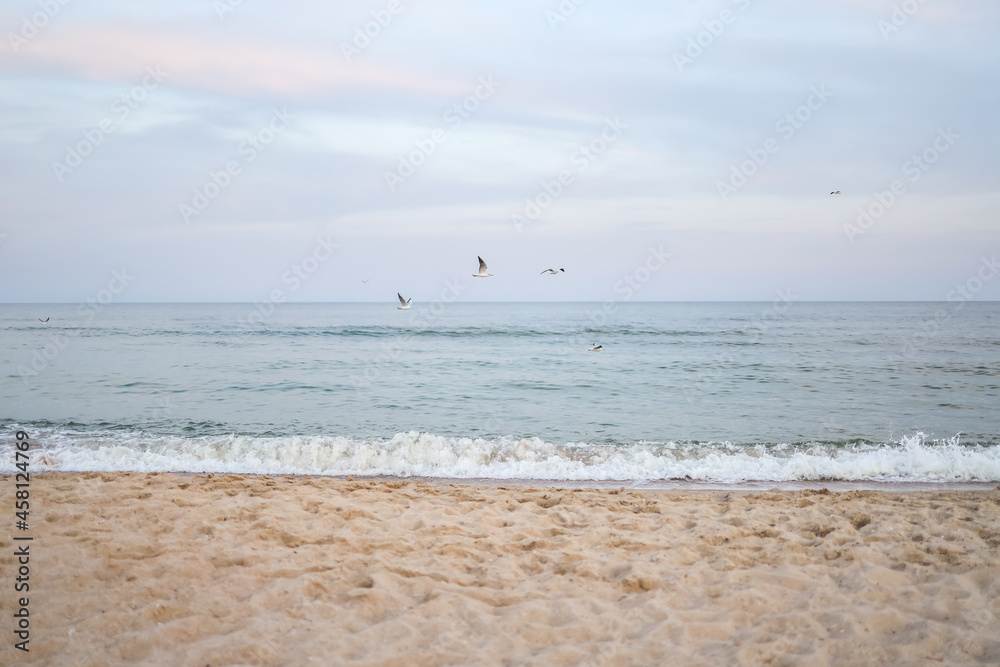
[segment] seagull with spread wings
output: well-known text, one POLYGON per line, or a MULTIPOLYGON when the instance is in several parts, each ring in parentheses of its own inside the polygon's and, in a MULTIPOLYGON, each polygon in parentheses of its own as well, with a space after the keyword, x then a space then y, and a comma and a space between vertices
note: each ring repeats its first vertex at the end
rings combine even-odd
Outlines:
POLYGON ((473 277, 479 277, 483 278, 493 276, 488 271, 487 265, 485 261, 480 257, 478 257, 479 265, 479 271, 477 274, 473 274, 473 277))

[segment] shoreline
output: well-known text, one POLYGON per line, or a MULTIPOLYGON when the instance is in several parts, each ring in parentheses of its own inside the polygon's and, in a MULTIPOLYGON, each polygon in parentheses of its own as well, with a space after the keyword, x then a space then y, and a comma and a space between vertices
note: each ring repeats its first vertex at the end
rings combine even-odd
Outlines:
MULTIPOLYGON (((380 481, 397 482, 401 481, 493 487, 502 486, 529 487, 541 487, 555 489, 586 489, 609 490, 622 488, 639 491, 729 491, 738 492, 826 490, 833 492, 858 491, 910 492, 925 491, 985 491, 1000 490, 1000 482, 878 482, 833 480, 829 481, 764 481, 754 480, 734 483, 669 479, 663 480, 565 480, 543 479, 415 477, 349 475, 332 477, 339 480, 380 481)), ((326 477, 321 475, 302 475, 303 478, 316 477, 326 477)))
MULTIPOLYGON (((859 491, 907 492, 934 491, 987 491, 1000 490, 1000 481, 970 482, 821 480, 802 480, 786 481, 752 480, 740 482, 719 482, 675 479, 653 480, 578 480, 507 478, 471 478, 374 475, 343 475, 264 473, 248 472, 132 471, 47 470, 42 472, 33 472, 32 476, 103 474, 174 475, 185 477, 209 476, 216 477, 231 475, 259 478, 325 479, 341 481, 403 482, 491 487, 538 487, 556 489, 585 489, 606 490, 622 488, 639 491, 726 491, 741 492, 827 490, 834 492, 859 491)), ((14 473, 0 473, 1 478, 14 473)))
MULTIPOLYGON (((490 480, 482 484, 383 479, 211 474, 48 472, 31 477, 31 653, 6 657, 12 646, 0 647, 0 661, 13 664, 265 665, 330 664, 387 667, 524 664, 605 666, 663 664, 929 664, 972 665, 1000 662, 1000 492, 994 489, 823 489, 764 490, 741 487, 672 489, 600 488, 490 480)), ((16 569, 12 521, 0 530, 0 569, 8 579, 16 569)), ((12 619, 14 595, 0 596, 0 617, 12 619)), ((3 502, 13 507, 13 484, 4 484, 3 502)))

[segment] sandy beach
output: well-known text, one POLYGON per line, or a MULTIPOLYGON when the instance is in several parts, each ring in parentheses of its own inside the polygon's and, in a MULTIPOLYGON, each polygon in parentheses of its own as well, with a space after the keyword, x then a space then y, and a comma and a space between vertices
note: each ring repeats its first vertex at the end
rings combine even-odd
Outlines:
MULTIPOLYGON (((305 478, 117 473, 49 473, 31 477, 31 653, 13 649, 15 547, 12 518, 0 538, 4 593, 0 598, 5 627, 2 664, 71 665, 446 665, 1000 665, 1000 491, 638 491, 305 478)), ((6 477, 3 501, 13 508, 13 479, 6 477)))

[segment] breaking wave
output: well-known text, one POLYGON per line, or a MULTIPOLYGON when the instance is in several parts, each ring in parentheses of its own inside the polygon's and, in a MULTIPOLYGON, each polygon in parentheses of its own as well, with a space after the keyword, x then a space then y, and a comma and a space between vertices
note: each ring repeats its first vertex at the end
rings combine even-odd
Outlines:
MULTIPOLYGON (((715 442, 644 442, 613 444, 554 443, 538 438, 494 438, 450 437, 412 431, 384 439, 364 439, 335 436, 259 436, 234 434, 191 437, 127 431, 85 433, 45 428, 32 434, 31 471, 113 471, 328 475, 560 480, 628 480, 633 481, 686 480, 723 483, 770 481, 1000 482, 1000 446, 962 443, 959 437, 933 441, 920 432, 892 442, 839 442, 774 444, 715 442)), ((3 473, 14 472, 13 433, 0 439, 3 473)))

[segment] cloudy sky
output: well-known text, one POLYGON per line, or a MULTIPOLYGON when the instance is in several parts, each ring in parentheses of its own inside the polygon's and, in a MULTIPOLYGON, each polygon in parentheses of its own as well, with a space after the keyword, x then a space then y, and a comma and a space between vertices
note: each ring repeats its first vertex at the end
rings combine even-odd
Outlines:
MULTIPOLYGON (((993 0, 725 0, 684 2, 375 0, 346 3, 250 0, 122 3, 12 0, 0 14, 0 302, 79 302, 109 284, 115 270, 133 276, 119 301, 252 301, 278 290, 294 301, 381 301, 402 290, 420 301, 439 296, 448 279, 470 282, 482 254, 496 277, 463 294, 465 300, 604 300, 624 277, 640 278, 637 300, 772 300, 779 289, 803 300, 944 299, 1000 251, 1000 136, 996 120, 1000 102, 1000 6, 993 0), (537 275, 548 266, 567 270, 558 277, 537 275)), ((1000 278, 983 282, 976 299, 1000 299, 1000 278)))

